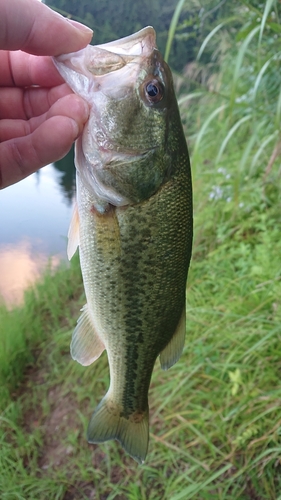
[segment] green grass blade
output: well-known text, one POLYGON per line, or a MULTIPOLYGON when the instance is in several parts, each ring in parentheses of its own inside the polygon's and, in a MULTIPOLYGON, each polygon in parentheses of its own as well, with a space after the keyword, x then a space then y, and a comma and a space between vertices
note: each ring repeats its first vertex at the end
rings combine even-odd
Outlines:
POLYGON ((275 54, 266 61, 262 67, 258 74, 254 85, 252 99, 255 100, 258 89, 259 86, 263 76, 272 61, 278 59, 281 53, 279 52, 278 52, 275 54))
POLYGON ((223 104, 213 111, 205 121, 200 130, 197 136, 193 152, 193 156, 195 156, 199 148, 201 142, 211 122, 215 119, 217 115, 223 111, 227 106, 227 104, 223 104))
POLYGON ((276 108, 275 123, 275 128, 280 130, 281 116, 281 88, 278 96, 276 108))
POLYGON ((252 171, 256 164, 259 158, 264 151, 267 146, 277 137, 278 133, 278 131, 275 131, 275 132, 271 134, 263 140, 259 148, 253 158, 251 164, 250 169, 250 173, 252 173, 252 171))
POLYGON ((245 54, 251 42, 254 37, 258 32, 260 28, 260 26, 259 25, 252 29, 252 30, 247 36, 241 45, 241 46, 237 55, 234 72, 233 76, 233 80, 231 94, 231 101, 233 107, 236 95, 236 90, 239 77, 241 68, 245 54))
POLYGON ((206 37, 200 47, 196 58, 197 62, 201 57, 203 52, 210 41, 214 36, 220 29, 228 24, 232 23, 232 22, 237 20, 236 16, 233 16, 226 19, 225 19, 211 30, 206 37))
POLYGON ((204 96, 202 95, 206 95, 202 92, 193 92, 195 93, 188 94, 179 98, 178 101, 178 105, 180 106, 184 103, 185 103, 194 99, 199 99, 197 98, 204 96))
POLYGON ((252 115, 246 115, 236 122, 231 129, 230 129, 222 143, 216 160, 217 164, 221 159, 221 157, 229 141, 234 134, 239 128, 241 125, 248 121, 252 118, 252 115))
POLYGON ((179 494, 172 496, 171 500, 181 500, 185 499, 188 500, 192 498, 194 498, 195 493, 196 495, 201 491, 209 484, 229 470, 232 466, 232 464, 227 464, 209 477, 208 479, 201 483, 195 483, 190 485, 186 488, 182 490, 179 494))
POLYGON ((248 171, 249 170, 247 165, 246 165, 248 161, 253 148, 256 143, 258 142, 259 138, 259 134, 266 122, 265 123, 265 120, 260 122, 257 126, 253 128, 250 136, 248 141, 247 142, 242 156, 240 161, 239 168, 240 172, 248 171))
POLYGON ((174 12, 170 25, 168 35, 168 37, 166 45, 164 58, 167 63, 169 58, 170 53, 173 40, 175 35, 176 29, 181 11, 186 1, 187 0, 179 0, 179 1, 174 12))
POLYGON ((209 42, 213 37, 225 24, 226 23, 221 23, 215 27, 207 36, 204 40, 198 52, 197 58, 197 62, 199 60, 206 47, 209 42))
POLYGON ((271 9, 276 0, 267 0, 265 6, 262 18, 260 25, 259 44, 260 46, 262 39, 266 22, 271 9))

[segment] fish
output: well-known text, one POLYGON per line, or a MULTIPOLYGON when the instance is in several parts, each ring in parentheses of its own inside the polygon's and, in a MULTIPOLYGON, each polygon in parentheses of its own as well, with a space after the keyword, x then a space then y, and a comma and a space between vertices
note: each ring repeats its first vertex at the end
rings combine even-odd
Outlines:
POLYGON ((122 39, 95 46, 89 46, 77 52, 58 56, 54 59, 55 66, 72 90, 88 102, 90 109, 89 119, 75 145, 76 187, 76 208, 69 228, 68 255, 70 259, 79 245, 79 255, 87 303, 83 308, 72 337, 71 346, 71 357, 84 366, 92 364, 106 349, 108 358, 110 377, 109 389, 93 413, 87 431, 88 443, 99 443, 113 439, 119 441, 124 450, 140 464, 144 463, 148 451, 149 435, 149 416, 148 391, 155 362, 159 355, 162 369, 166 370, 176 363, 182 353, 186 331, 186 284, 192 249, 193 220, 192 203, 192 186, 189 156, 174 89, 171 71, 157 48, 155 30, 150 26, 122 39))

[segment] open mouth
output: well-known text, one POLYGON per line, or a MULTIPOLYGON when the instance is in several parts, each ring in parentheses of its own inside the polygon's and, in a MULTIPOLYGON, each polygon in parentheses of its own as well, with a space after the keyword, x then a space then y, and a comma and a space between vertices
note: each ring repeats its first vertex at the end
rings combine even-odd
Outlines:
POLYGON ((149 56, 156 47, 156 36, 155 32, 153 28, 149 26, 131 35, 115 41, 95 46, 106 51, 121 55, 130 56, 149 56))
POLYGON ((136 58, 142 57, 144 58, 149 57, 156 48, 156 33, 152 27, 146 27, 136 33, 118 40, 99 45, 90 45, 78 52, 70 54, 65 54, 54 58, 54 62, 57 68, 64 77, 63 65, 89 79, 91 75, 100 76, 113 72, 122 68, 131 62, 135 62, 136 58))

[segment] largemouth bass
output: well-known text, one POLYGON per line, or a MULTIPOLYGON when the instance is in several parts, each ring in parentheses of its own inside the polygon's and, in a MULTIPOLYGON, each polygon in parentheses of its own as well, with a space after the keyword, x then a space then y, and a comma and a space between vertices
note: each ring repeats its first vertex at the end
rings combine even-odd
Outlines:
POLYGON ((94 362, 106 348, 110 369, 110 388, 93 414, 88 429, 88 441, 94 444, 115 438, 136 461, 142 463, 146 457, 149 437, 149 425, 148 390, 155 361, 159 354, 162 368, 167 369, 177 361, 183 349, 186 327, 186 283, 192 244, 192 190, 189 158, 173 86, 171 72, 157 49, 155 33, 151 26, 120 40, 97 46, 89 46, 79 52, 60 56, 55 59, 55 65, 70 87, 90 104, 90 116, 83 133, 76 143, 75 161, 77 172, 77 207, 70 226, 68 252, 70 259, 78 246, 87 304, 83 308, 72 338, 71 351, 73 359, 86 366, 94 362))

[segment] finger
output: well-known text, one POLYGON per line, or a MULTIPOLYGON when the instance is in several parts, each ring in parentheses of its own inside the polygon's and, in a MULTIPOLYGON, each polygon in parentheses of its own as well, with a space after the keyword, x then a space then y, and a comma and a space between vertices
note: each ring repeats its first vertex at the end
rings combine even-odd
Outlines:
POLYGON ((84 124, 88 117, 89 111, 88 105, 83 99, 76 95, 71 93, 71 94, 65 96, 54 102, 54 103, 47 112, 39 116, 34 117, 29 120, 21 119, 6 119, 0 120, 0 143, 18 137, 27 136, 36 130, 40 125, 51 117, 64 116, 75 119, 75 121, 79 123, 79 127, 84 124))
POLYGON ((41 167, 57 160, 65 156, 76 138, 81 134, 84 124, 80 124, 72 118, 64 116, 53 116, 43 123, 30 135, 9 140, 0 144, 0 188, 6 187, 21 180, 37 170, 41 167))
POLYGON ((23 179, 43 166, 48 164, 61 158, 68 152, 73 142, 79 134, 79 128, 77 124, 74 120, 67 117, 53 117, 41 125, 33 134, 25 137, 20 137, 0 144, 0 188, 6 187, 23 179), (61 135, 61 129, 65 131, 61 135))
POLYGON ((4 51, 4 50, 0 52, 0 57, 1 77, 0 86, 25 86, 38 85, 46 87, 56 86, 60 84, 64 81, 56 69, 50 56, 36 56, 20 51, 4 51))
POLYGON ((50 89, 37 87, 23 88, 11 88, 7 87, 3 88, 0 87, 0 119, 16 119, 27 120, 35 116, 39 116, 47 112, 52 105, 59 99, 72 93, 71 89, 65 84, 60 85, 50 89))
POLYGON ((92 31, 79 23, 72 23, 37 0, 2 0, 0 3, 0 49, 9 50, 20 50, 37 55, 58 55, 62 53, 67 53, 79 50, 87 45, 90 41, 92 37, 92 31))

